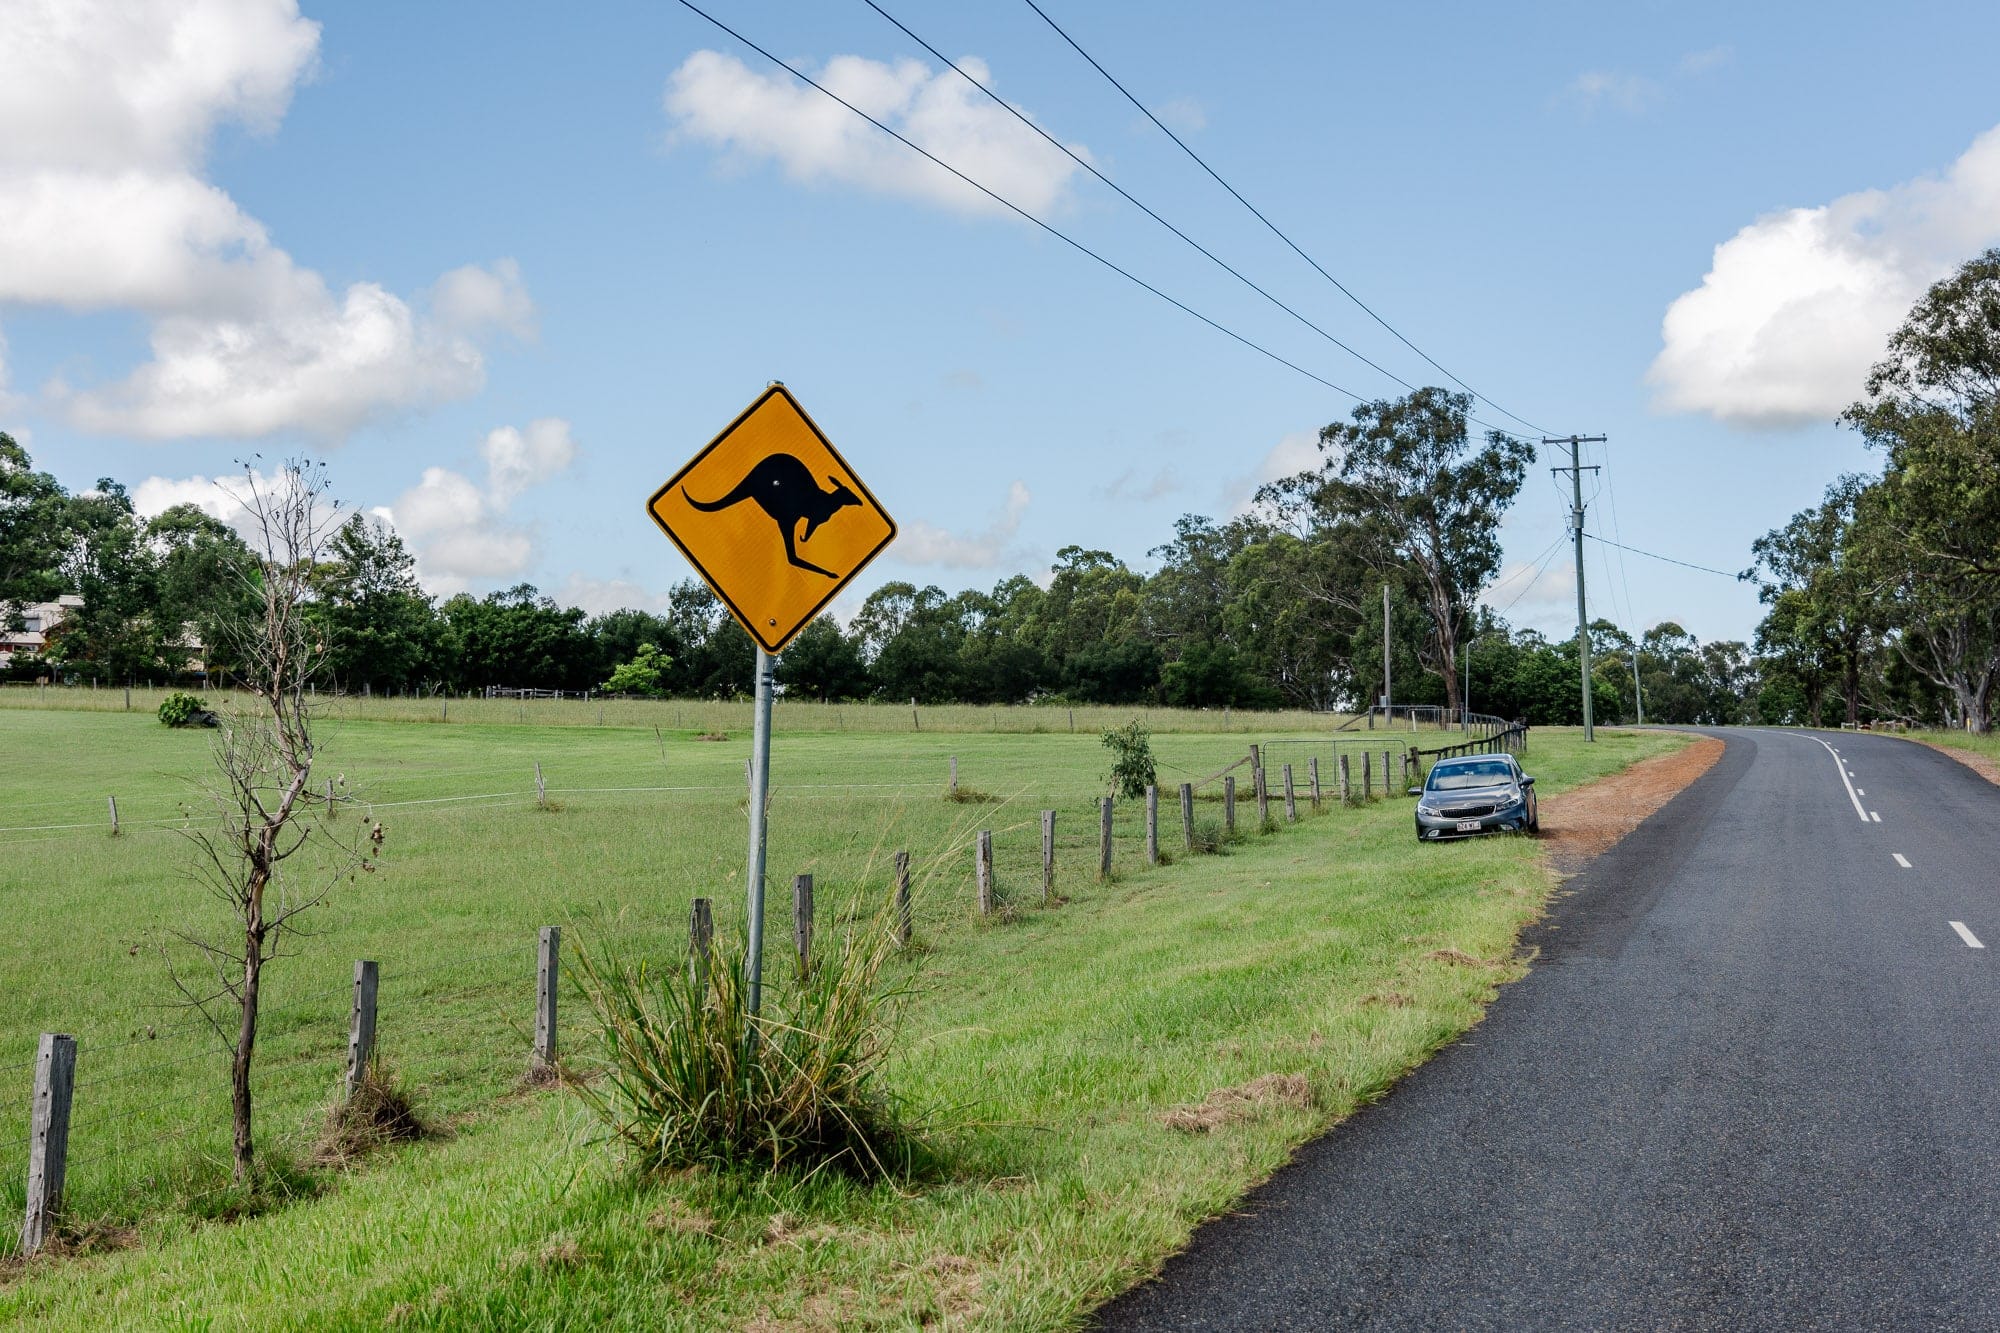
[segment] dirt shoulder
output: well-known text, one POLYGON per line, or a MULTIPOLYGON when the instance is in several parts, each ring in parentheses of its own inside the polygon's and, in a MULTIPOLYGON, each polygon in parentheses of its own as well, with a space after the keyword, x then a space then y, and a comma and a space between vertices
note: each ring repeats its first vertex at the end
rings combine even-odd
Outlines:
POLYGON ((1911 737, 1907 738, 1944 754, 1979 774, 1992 784, 2000 785, 2000 763, 1987 755, 1926 739, 1911 737))
POLYGON ((1541 840, 1551 867, 1565 876, 1579 872, 1592 858, 1606 851, 1706 771, 1721 757, 1725 743, 1712 737, 1702 737, 1676 752, 1643 760, 1622 771, 1540 801, 1541 840))

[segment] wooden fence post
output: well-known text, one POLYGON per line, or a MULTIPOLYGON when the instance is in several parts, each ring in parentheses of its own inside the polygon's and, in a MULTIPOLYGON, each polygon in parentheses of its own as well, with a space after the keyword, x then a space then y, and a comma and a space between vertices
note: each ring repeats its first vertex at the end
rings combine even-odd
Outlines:
POLYGON ((689 966, 691 981, 698 987, 705 987, 710 970, 713 935, 712 901, 704 896, 692 900, 690 914, 689 966))
POLYGON ((348 1058, 344 1092, 345 1098, 351 1100, 364 1078, 375 1045, 379 971, 377 962, 370 960, 357 960, 355 964, 348 1058))
POLYGON ((1112 872, 1113 849, 1113 799, 1109 796, 1100 799, 1101 828, 1100 835, 1100 880, 1108 880, 1112 872))
POLYGON ((1266 777, 1264 769, 1260 766, 1253 769, 1253 782, 1256 800, 1259 832, 1264 831, 1270 824, 1268 803, 1269 797, 1266 777))
POLYGON ((1145 843, 1147 865, 1157 865, 1159 861, 1158 820, 1158 791, 1156 785, 1147 785, 1145 792, 1145 843))
POLYGON ((949 786, 948 790, 952 793, 956 793, 958 789, 958 763, 957 758, 954 754, 949 761, 949 786))
POLYGON ((914 731, 921 731, 916 699, 912 696, 910 703, 914 731))
POLYGON ((1044 901, 1046 905, 1054 900, 1055 871, 1055 827, 1056 811, 1051 809, 1041 811, 1042 850, 1044 901))
POLYGON ((1372 800, 1373 794, 1372 767, 1372 756, 1370 752, 1364 751, 1362 767, 1362 798, 1364 802, 1372 800))
POLYGON ((1260 745, 1252 743, 1249 747, 1249 757, 1253 773, 1262 768, 1262 758, 1260 745))
POLYGON ((1338 782, 1340 798, 1343 807, 1352 803, 1350 762, 1348 754, 1343 752, 1338 755, 1338 782))
POLYGON ((1282 767, 1282 777, 1287 823, 1296 823, 1298 818, 1293 775, 1293 769, 1291 763, 1285 763, 1282 767))
POLYGON ((1381 777, 1384 797, 1387 798, 1393 794, 1390 775, 1390 750, 1384 749, 1382 754, 1381 777))
POLYGON ((545 781, 539 761, 535 761, 534 771, 537 801, 538 808, 546 809, 547 803, 545 781))
POLYGON ((912 937, 912 910, 910 890, 909 855, 908 851, 897 851, 893 857, 895 886, 894 899, 896 943, 900 946, 908 946, 912 937))
POLYGON ((1233 775, 1226 775, 1223 780, 1224 826, 1226 834, 1233 836, 1236 831, 1236 783, 1233 775))
POLYGON ((117 836, 120 830, 118 813, 115 795, 108 797, 111 832, 113 836, 117 836))
POLYGON ((558 976, 561 929, 555 925, 540 928, 538 940, 538 963, 534 1049, 534 1065, 539 1071, 554 1068, 557 1052, 557 1008, 558 976))
POLYGON ((976 849, 976 881, 978 908, 981 915, 990 915, 994 909, 994 896, 992 854, 992 833, 988 830, 982 830, 978 833, 976 849))
POLYGON ((1321 807, 1322 799, 1319 763, 1317 756, 1310 756, 1309 761, 1309 773, 1310 805, 1316 811, 1321 807))
POLYGON ((1075 724, 1074 711, 1073 707, 1068 710, 1068 718, 1069 732, 1074 735, 1075 729, 1075 724))
POLYGON ((1185 852, 1192 853, 1194 848, 1193 786, 1188 783, 1182 783, 1179 788, 1182 826, 1185 852))
POLYGON ((799 974, 804 977, 810 969, 814 914, 813 877, 810 873, 795 876, 793 886, 794 908, 794 938, 799 974))
POLYGON ((67 1147, 76 1054, 75 1037, 64 1034, 42 1033, 38 1045, 30 1122, 29 1163, 25 1214, 21 1238, 22 1254, 32 1256, 42 1248, 61 1209, 66 1175, 67 1147))

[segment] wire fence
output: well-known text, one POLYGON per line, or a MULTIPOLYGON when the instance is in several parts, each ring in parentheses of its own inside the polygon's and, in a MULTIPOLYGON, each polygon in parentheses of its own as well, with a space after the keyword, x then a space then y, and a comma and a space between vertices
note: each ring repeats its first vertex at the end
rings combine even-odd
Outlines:
MULTIPOLYGON (((164 1208, 184 1208, 230 1185, 215 1180, 228 1161, 228 1070, 235 1011, 225 996, 220 1031, 203 1017, 179 1013, 167 1024, 158 1010, 100 1022, 77 1032, 69 1140, 72 1168, 64 1206, 77 1216, 133 1220, 164 1208)), ((908 895, 892 893, 892 858, 870 854, 864 880, 821 895, 822 911, 895 911, 904 925, 920 917, 932 947, 976 911, 1027 908, 1103 878, 1108 867, 1166 860, 1161 851, 1197 848, 1191 804, 1175 802, 1176 782, 1169 780, 1149 800, 1112 802, 1102 822, 998 807, 969 809, 930 850, 908 859, 908 895)), ((527 934, 443 953, 417 939, 379 959, 370 987, 375 1047, 430 1097, 466 1110, 513 1087, 539 1053, 552 960, 546 944, 527 934)), ((300 1151, 352 1072, 362 986, 312 981, 306 991, 260 1007, 256 1092, 262 1144, 300 1151)), ((0 1062, 0 1202, 23 1206, 30 1158, 39 1149, 24 1113, 40 1062, 33 1057, 0 1062)), ((1309 759, 1341 752, 1340 741, 1324 736, 1268 741, 1213 773, 1167 771, 1193 794, 1235 784, 1238 803, 1267 788, 1289 745, 1309 759)), ((589 924, 600 941, 646 955, 687 950, 686 924, 665 917, 622 917, 589 924)), ((940 772, 921 781, 808 784, 836 799, 855 791, 939 790, 940 772)), ((731 785, 550 788, 550 792, 738 791, 731 785)), ((1297 800, 1283 803, 1283 823, 1319 806, 1300 772, 1297 800)), ((567 1017, 560 1041, 568 1049, 590 1039, 590 1017, 567 1017)), ((525 790, 452 800, 532 799, 525 790)), ((1281 820, 1259 806, 1262 828, 1275 832, 1281 820)), ((771 932, 773 951, 790 947, 785 931, 771 932)), ((0 1227, 0 1254, 15 1242, 10 1229, 0 1227)), ((545 1018, 551 1044, 557 1030, 551 1008, 545 1018)))

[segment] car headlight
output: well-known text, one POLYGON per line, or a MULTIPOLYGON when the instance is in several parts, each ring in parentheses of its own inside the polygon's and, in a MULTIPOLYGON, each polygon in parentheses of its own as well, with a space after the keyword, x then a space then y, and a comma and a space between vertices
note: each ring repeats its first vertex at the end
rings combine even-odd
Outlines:
POLYGON ((1511 810, 1520 806, 1524 803, 1524 794, 1517 790, 1510 796, 1500 802, 1497 808, 1501 811, 1511 810))
POLYGON ((1421 801, 1416 806, 1418 814, 1431 818, 1439 817, 1441 812, 1437 806, 1421 801))

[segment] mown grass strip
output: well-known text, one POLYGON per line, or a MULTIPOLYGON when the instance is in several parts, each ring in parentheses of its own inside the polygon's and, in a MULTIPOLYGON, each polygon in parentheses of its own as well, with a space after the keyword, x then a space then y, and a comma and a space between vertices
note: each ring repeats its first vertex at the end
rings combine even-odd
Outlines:
MULTIPOLYGON (((1001 737, 953 743, 971 783, 1023 796, 998 810, 930 799, 784 807, 788 861, 832 884, 886 885, 888 847, 943 847, 919 906, 918 948, 899 979, 918 988, 888 1077, 941 1127, 942 1175, 895 1183, 711 1173, 640 1182, 617 1162, 576 1104, 556 1092, 511 1095, 521 1040, 479 1018, 440 1049, 409 1009, 400 1041, 385 964, 383 1043, 430 1118, 456 1137, 390 1150, 327 1183, 328 1193, 230 1226, 194 1222, 166 1184, 133 1193, 130 1173, 82 1196, 139 1225, 137 1249, 41 1266, 0 1286, 0 1318, 38 1318, 57 1326, 156 1325, 177 1310, 224 1327, 447 1327, 550 1324, 706 1328, 764 1320, 801 1327, 895 1327, 947 1318, 986 1328, 1064 1328, 1145 1272, 1313 1133, 1350 1112, 1476 1019, 1495 986, 1516 973, 1514 939, 1548 892, 1533 844, 1517 839, 1423 848, 1410 837, 1407 800, 1340 810, 1153 871, 1139 868, 1136 820, 1120 827, 1120 878, 1093 883, 1098 756, 1064 737, 1001 737), (968 832, 995 826, 999 882, 1015 909, 984 925, 971 917, 968 832), (1038 807, 1063 810, 1059 907, 1041 910, 1038 807), (1216 1096, 1275 1076, 1303 1078, 1307 1096, 1216 1096), (1239 1108, 1198 1133, 1186 1124, 1217 1103, 1239 1108)), ((687 899, 700 891, 727 907, 740 892, 740 816, 732 803, 641 809, 670 827, 654 831, 625 804, 560 811, 452 810, 409 821, 400 862, 366 887, 295 967, 296 992, 365 950, 420 944, 438 995, 511 973, 451 975, 450 962, 518 936, 522 994, 532 996, 532 927, 568 906, 609 908, 635 946, 681 957, 687 899)), ((126 931, 175 905, 143 843, 104 839, 60 888, 75 947, 116 963, 126 931)), ((266 1124, 311 1126, 339 1056, 338 1002, 328 1023, 303 1007, 276 1064, 266 1124)), ((1678 737, 1605 731, 1596 747, 1537 732, 1528 762, 1549 793, 1681 743, 1678 737)), ((354 724, 346 740, 376 768, 457 764, 403 738, 438 731, 354 724)), ((149 992, 138 968, 77 991, 72 974, 34 980, 112 1019, 149 992)), ((853 737, 793 745, 791 772, 866 767, 876 755, 853 737)), ((1209 772, 1233 741, 1168 735, 1155 740, 1161 760, 1209 772)), ((740 768, 740 756, 688 744, 684 764, 740 768)), ((630 760, 616 749, 562 762, 604 767, 630 760)), ((511 735, 487 735, 494 763, 513 762, 511 735)), ((878 757, 909 761, 895 737, 878 757)), ((165 1155, 162 1176, 190 1159, 165 1155)))

